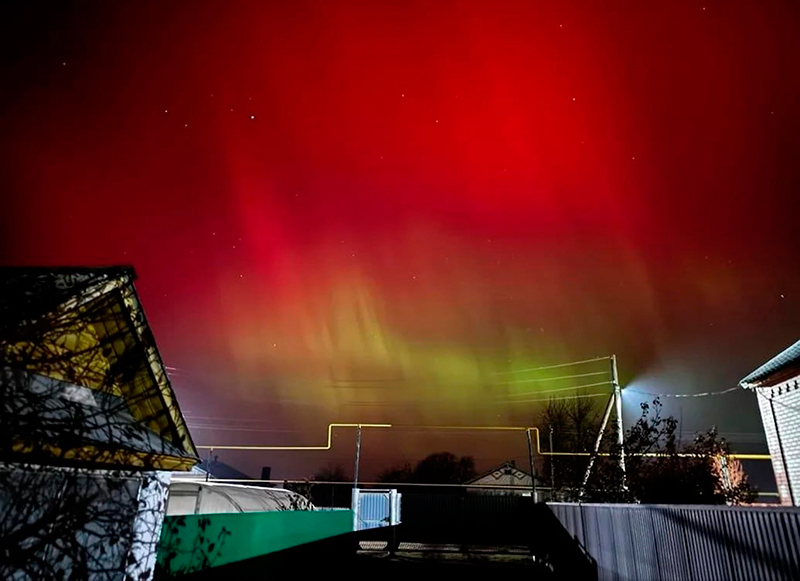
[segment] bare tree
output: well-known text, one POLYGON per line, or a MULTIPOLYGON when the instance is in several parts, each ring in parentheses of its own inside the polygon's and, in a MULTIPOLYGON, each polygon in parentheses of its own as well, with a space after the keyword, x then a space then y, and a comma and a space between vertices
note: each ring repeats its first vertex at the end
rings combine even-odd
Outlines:
MULTIPOLYGON (((589 399, 576 398, 571 400, 551 399, 539 415, 538 423, 548 435, 551 428, 553 433, 553 449, 548 451, 590 453, 601 424, 601 413, 589 399)), ((553 456, 545 455, 542 464, 541 475, 554 475, 554 498, 571 498, 580 488, 589 459, 584 456, 553 456)))
POLYGON ((668 504, 736 504, 753 502, 757 491, 750 486, 743 472, 737 472, 735 484, 729 479, 730 451, 729 444, 719 436, 715 428, 696 435, 690 444, 682 446, 678 437, 678 420, 671 416, 663 417, 661 404, 657 398, 651 404, 643 403, 641 407, 642 412, 636 423, 626 432, 624 447, 626 462, 626 473, 624 479, 618 462, 620 451, 612 434, 606 449, 609 455, 599 458, 584 493, 584 500, 599 502, 634 502, 668 504))
MULTIPOLYGON (((563 456, 544 456, 544 474, 555 473, 554 497, 561 500, 605 502, 617 502, 734 504, 752 502, 756 492, 749 484, 740 464, 730 458, 729 444, 713 429, 697 435, 691 444, 681 446, 678 420, 671 416, 662 416, 662 404, 657 399, 649 404, 642 404, 642 412, 636 423, 625 433, 624 446, 626 473, 621 472, 619 460, 621 450, 616 443, 616 427, 613 422, 609 424, 588 482, 583 487, 583 480, 589 460, 587 455, 563 456)), ((547 428, 553 426, 554 451, 585 454, 592 452, 601 423, 599 411, 585 399, 551 400, 540 416, 539 424, 547 428)))

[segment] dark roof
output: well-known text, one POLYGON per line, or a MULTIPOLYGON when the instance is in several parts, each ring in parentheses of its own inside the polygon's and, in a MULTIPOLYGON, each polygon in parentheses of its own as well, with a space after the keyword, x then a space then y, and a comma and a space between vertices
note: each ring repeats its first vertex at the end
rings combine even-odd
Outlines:
POLYGON ((798 341, 742 379, 739 383, 743 387, 747 388, 762 387, 769 387, 775 385, 800 374, 800 341, 798 341))
POLYGON ((222 479, 252 480, 252 478, 248 475, 225 463, 215 459, 211 460, 205 459, 197 466, 201 469, 207 472, 215 478, 222 479))

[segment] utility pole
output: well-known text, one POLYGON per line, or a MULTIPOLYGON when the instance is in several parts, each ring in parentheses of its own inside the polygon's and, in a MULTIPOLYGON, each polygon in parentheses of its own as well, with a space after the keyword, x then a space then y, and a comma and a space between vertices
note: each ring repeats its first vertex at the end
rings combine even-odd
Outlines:
POLYGON ((536 481, 535 467, 534 463, 532 442, 531 437, 531 429, 527 427, 526 434, 527 442, 531 476, 532 480, 531 484, 532 488, 532 497, 534 504, 537 500, 536 481))
POLYGON ((361 445, 362 427, 359 423, 357 427, 356 442, 356 453, 355 457, 354 480, 354 489, 358 488, 359 471, 360 459, 361 445))
POLYGON ((616 399, 616 394, 613 392, 609 398, 595 443, 582 483, 579 497, 582 499, 594 464, 596 459, 609 418, 616 399))
MULTIPOLYGON (((351 497, 351 507, 353 514, 353 530, 355 531, 359 530, 360 514, 360 505, 358 485, 361 445, 362 426, 358 423, 357 427, 356 440, 356 448, 354 474, 354 485, 351 497)), ((358 542, 356 542, 356 547, 358 547, 358 542)))
POLYGON ((551 501, 554 501, 555 487, 555 473, 554 456, 552 455, 553 449, 553 435, 554 431, 552 425, 550 425, 549 430, 549 442, 550 448, 549 450, 551 454, 550 456, 551 478, 551 501))
POLYGON ((619 447, 619 464, 623 477, 623 489, 627 489, 626 478, 624 444, 624 431, 622 413, 622 404, 621 387, 619 382, 616 355, 611 355, 611 362, 612 384, 613 385, 616 404, 617 443, 619 447))

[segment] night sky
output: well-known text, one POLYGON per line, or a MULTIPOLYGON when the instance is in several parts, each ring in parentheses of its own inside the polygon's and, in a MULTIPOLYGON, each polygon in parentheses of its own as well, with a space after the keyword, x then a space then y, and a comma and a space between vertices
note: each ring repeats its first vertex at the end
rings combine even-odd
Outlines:
MULTIPOLYGON (((629 420, 646 393, 696 393, 723 390, 800 337, 800 41, 800 10, 795 2, 712 1, 492 2, 140 2, 3 3, 0 108, 1 255, 4 264, 70 265, 133 264, 139 292, 197 444, 321 444, 329 421, 530 425, 540 404, 508 403, 509 396, 533 392, 524 374, 506 372, 617 353, 629 420)), ((454 438, 401 430, 365 436, 366 473, 443 448, 475 456, 481 469, 525 452, 525 442, 479 435, 454 438)), ((766 451, 754 395, 737 392, 700 398, 664 399, 669 412, 682 418, 685 433, 718 425, 740 451, 766 451)), ((263 464, 279 478, 305 477, 326 462, 352 463, 352 433, 341 432, 331 453, 226 453, 220 458, 256 475, 263 464)))

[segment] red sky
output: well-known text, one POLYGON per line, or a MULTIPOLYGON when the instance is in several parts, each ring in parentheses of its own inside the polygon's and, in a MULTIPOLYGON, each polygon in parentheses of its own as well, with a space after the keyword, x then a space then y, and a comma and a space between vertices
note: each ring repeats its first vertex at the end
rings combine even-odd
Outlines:
MULTIPOLYGON (((522 388, 497 381, 497 372, 617 353, 624 382, 651 393, 721 391, 799 337, 800 325, 798 237, 800 19, 793 2, 687 2, 81 2, 48 7, 3 8, 2 181, 6 210, 2 216, 2 261, 9 264, 134 264, 141 296, 178 391, 199 443, 316 443, 332 421, 530 423, 537 409, 497 403, 522 388)), ((752 396, 736 394, 684 402, 680 409, 687 431, 716 425, 744 443, 759 439, 761 428, 752 396)), ((350 461, 350 449, 327 455, 228 456, 246 469, 272 463, 281 477, 303 476, 322 461, 350 461)), ((374 452, 374 464, 418 455, 432 445, 408 436, 374 452)), ((479 466, 502 461, 505 449, 464 440, 445 444, 478 456, 479 466)))

